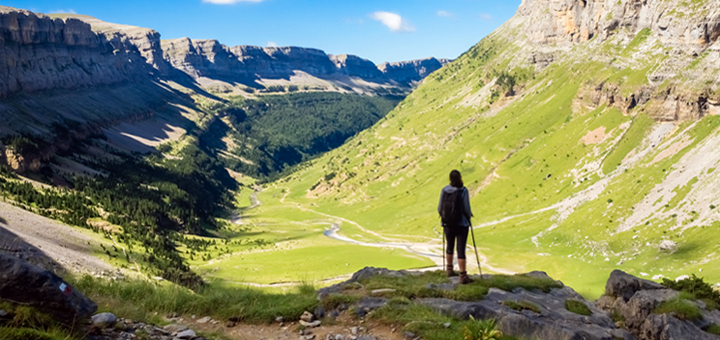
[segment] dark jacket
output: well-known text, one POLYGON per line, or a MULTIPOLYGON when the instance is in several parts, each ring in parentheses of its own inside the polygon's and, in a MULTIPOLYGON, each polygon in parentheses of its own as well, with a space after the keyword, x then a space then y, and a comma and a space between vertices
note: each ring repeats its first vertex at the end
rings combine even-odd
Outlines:
POLYGON ((473 216, 470 205, 469 200, 469 194, 468 189, 464 187, 459 189, 450 185, 445 186, 441 192, 440 201, 438 207, 438 213, 440 213, 443 199, 446 194, 450 194, 458 190, 462 190, 461 194, 461 198, 463 203, 463 215, 459 226, 463 227, 467 227, 471 226, 471 217, 473 216))

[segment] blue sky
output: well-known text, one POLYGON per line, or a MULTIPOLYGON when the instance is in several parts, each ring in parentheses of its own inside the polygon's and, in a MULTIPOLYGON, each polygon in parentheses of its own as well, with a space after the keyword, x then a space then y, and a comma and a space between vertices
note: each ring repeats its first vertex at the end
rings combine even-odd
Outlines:
POLYGON ((22 1, 5 1, 3 5, 45 13, 68 12, 90 15, 105 21, 152 28, 160 32, 163 39, 186 37, 197 39, 216 39, 226 45, 297 46, 319 48, 330 54, 355 54, 378 63, 417 59, 432 56, 443 58, 455 58, 479 41, 512 16, 520 4, 520 0, 365 0, 358 1, 302 0, 96 0, 26 0, 22 1))

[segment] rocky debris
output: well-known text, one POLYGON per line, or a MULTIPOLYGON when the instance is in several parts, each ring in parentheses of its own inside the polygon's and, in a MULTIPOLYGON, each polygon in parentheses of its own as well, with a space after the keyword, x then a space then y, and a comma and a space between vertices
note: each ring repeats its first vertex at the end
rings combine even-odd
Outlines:
POLYGON ((156 340, 206 340, 202 337, 197 336, 196 332, 183 325, 175 324, 171 324, 161 328, 153 325, 126 319, 119 318, 113 325, 104 328, 93 326, 85 339, 88 340, 133 340, 137 339, 156 340))
POLYGON ((23 260, 4 254, 0 253, 0 299, 8 299, 17 303, 28 304, 50 315, 58 321, 68 324, 72 324, 90 317, 97 309, 97 305, 80 292, 53 273, 30 264, 23 260))
POLYGON ((699 301, 695 302, 702 316, 701 320, 681 320, 672 314, 656 314, 655 310, 663 302, 675 299, 679 296, 679 292, 650 281, 640 279, 616 269, 611 274, 606 286, 606 293, 595 303, 599 308, 611 313, 622 316, 624 326, 640 340, 702 339, 700 340, 720 339, 720 337, 703 331, 712 324, 720 324, 720 311, 715 310, 709 311, 705 309, 705 304, 699 301))
POLYGON ((111 313, 101 313, 99 314, 93 315, 91 319, 92 325, 101 329, 104 329, 116 325, 117 319, 115 315, 111 313))

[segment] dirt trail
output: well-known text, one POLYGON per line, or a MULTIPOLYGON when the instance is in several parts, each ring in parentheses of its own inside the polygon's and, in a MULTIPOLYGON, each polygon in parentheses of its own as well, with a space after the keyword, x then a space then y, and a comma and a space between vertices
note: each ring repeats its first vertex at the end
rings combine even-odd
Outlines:
MULTIPOLYGON (((316 214, 334 220, 333 222, 327 222, 331 226, 323 233, 326 237, 340 241, 363 246, 382 248, 402 249, 415 255, 428 258, 438 265, 420 270, 430 270, 441 269, 443 263, 442 246, 439 242, 410 242, 400 239, 388 238, 365 228, 358 223, 341 217, 319 212, 301 205, 295 202, 286 202, 285 199, 290 193, 290 188, 286 188, 285 194, 281 197, 280 202, 298 209, 302 211, 316 214), (356 240, 339 233, 342 222, 349 223, 363 231, 388 242, 365 242, 356 240)), ((490 265, 486 256, 478 252, 480 260, 480 264, 484 272, 489 271, 497 273, 512 275, 516 272, 490 265)), ((280 283, 265 285, 245 283, 254 286, 266 287, 289 286, 294 284, 289 282, 280 283)), ((477 270, 476 260, 468 259, 468 271, 477 270)), ((341 277, 325 279, 325 281, 337 281, 348 276, 341 276, 341 277)), ((470 246, 467 253, 471 255, 474 251, 470 246)), ((257 200, 258 204, 256 207, 262 204, 257 200)), ((257 197, 257 191, 253 194, 257 197)))

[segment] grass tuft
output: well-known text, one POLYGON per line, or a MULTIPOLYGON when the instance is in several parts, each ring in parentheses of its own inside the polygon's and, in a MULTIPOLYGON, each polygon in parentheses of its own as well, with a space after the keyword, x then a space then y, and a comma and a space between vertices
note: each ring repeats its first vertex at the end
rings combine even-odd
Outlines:
POLYGON ((712 323, 714 324, 711 324, 704 330, 708 333, 716 335, 720 335, 720 326, 716 324, 712 323))
POLYGON ((678 297, 674 299, 663 302, 653 311, 658 314, 671 314, 680 320, 697 321, 702 320, 703 317, 698 306, 690 301, 678 297))
POLYGON ((580 301, 571 299, 569 299, 565 301, 565 307, 568 311, 581 315, 589 316, 593 314, 589 308, 588 308, 586 304, 580 301))

